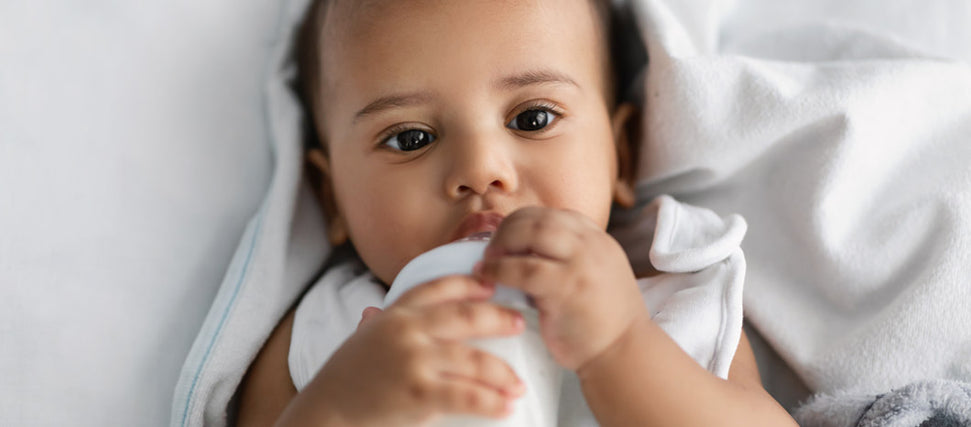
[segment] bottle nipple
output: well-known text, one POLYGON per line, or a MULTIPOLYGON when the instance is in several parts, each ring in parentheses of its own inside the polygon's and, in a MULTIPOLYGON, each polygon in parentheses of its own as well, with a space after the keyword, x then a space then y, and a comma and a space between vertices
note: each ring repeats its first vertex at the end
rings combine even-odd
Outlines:
POLYGON ((491 231, 485 231, 481 232, 475 233, 459 240, 460 241, 475 241, 488 240, 492 238, 493 232, 491 231))

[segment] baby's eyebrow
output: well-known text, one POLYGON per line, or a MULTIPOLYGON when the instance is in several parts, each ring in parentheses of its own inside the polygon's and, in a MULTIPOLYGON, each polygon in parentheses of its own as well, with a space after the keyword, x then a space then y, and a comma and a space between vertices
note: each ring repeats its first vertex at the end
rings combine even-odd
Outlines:
POLYGON ((498 89, 507 90, 516 89, 528 86, 541 84, 554 83, 568 84, 580 88, 579 84, 567 75, 553 70, 532 70, 521 73, 504 77, 497 80, 495 85, 498 89))
MULTIPOLYGON (((565 84, 580 88, 579 84, 567 75, 553 70, 532 70, 500 78, 495 83, 495 87, 502 90, 511 90, 534 85, 547 84, 565 84)), ((356 113, 353 122, 357 122, 364 117, 388 109, 411 106, 429 102, 433 97, 432 93, 423 91, 400 94, 394 94, 383 96, 373 101, 356 113)))
POLYGON ((395 94, 383 96, 370 103, 355 114, 354 119, 355 123, 365 116, 389 109, 416 105, 429 102, 432 98, 432 94, 428 92, 412 92, 414 93, 395 94))

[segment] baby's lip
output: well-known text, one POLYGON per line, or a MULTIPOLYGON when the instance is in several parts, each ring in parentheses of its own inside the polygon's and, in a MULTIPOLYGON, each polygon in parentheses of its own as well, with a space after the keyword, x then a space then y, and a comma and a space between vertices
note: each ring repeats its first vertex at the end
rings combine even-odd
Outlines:
POLYGON ((485 211, 481 212, 474 212, 467 215, 459 225, 451 237, 450 241, 454 241, 470 237, 484 238, 496 231, 497 228, 504 218, 504 215, 493 211, 485 211))

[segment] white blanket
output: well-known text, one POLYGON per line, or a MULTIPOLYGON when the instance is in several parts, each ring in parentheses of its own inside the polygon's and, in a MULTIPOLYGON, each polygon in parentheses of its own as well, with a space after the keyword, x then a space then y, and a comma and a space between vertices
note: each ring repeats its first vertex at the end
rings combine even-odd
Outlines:
POLYGON ((751 231, 744 245, 749 267, 745 296, 746 316, 789 365, 815 391, 851 390, 876 394, 922 379, 971 380, 971 155, 971 69, 968 65, 970 8, 966 2, 854 1, 852 7, 837 9, 833 2, 820 2, 820 9, 794 2, 640 1, 634 4, 651 60, 644 92, 647 108, 639 195, 644 199, 667 192, 684 201, 726 212, 740 212, 748 219, 751 231), (756 19, 741 13, 746 7, 793 8, 795 13, 783 19, 756 19), (828 6, 839 19, 825 19, 828 6))
POLYGON ((239 242, 241 232, 261 202, 272 168, 261 82, 270 51, 264 43, 273 32, 279 7, 277 0, 4 1, 0 1, 0 426, 163 427, 169 423, 172 393, 186 357, 239 242))

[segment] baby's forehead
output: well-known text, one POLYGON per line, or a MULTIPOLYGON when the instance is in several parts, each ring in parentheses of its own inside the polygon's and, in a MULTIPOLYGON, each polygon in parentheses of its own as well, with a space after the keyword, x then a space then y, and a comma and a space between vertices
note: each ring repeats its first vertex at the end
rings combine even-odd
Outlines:
MULTIPOLYGON (((394 9, 402 10, 418 4, 441 4, 459 1, 464 3, 483 2, 504 4, 512 6, 529 3, 550 4, 560 8, 573 3, 585 3, 589 12, 595 15, 595 20, 599 27, 601 35, 609 40, 609 30, 611 18, 611 0, 316 0, 323 3, 320 16, 316 18, 327 22, 328 26, 339 27, 345 27, 355 24, 362 24, 366 25, 380 16, 394 15, 394 9)), ((421 22, 403 22, 402 25, 421 25, 421 22)))
MULTIPOLYGON (((611 0, 317 0, 325 3, 316 17, 310 17, 318 21, 317 42, 323 42, 326 47, 316 51, 326 53, 342 50, 348 50, 348 46, 378 37, 391 29, 418 28, 438 19, 454 10, 455 2, 460 1, 463 7, 474 9, 476 4, 504 8, 508 10, 543 10, 544 15, 554 14, 578 17, 589 24, 560 25, 552 20, 535 20, 522 23, 519 28, 529 27, 533 29, 554 26, 561 30, 566 27, 571 39, 594 40, 600 48, 594 53, 606 63, 607 69, 612 68, 611 25, 611 0), (589 22, 593 24, 594 31, 590 31, 589 22), (414 10, 422 10, 421 14, 415 14, 414 10)), ((451 26, 446 28, 435 28, 441 31, 441 37, 450 37, 466 31, 465 27, 451 26)), ((487 15, 470 18, 476 21, 484 21, 490 19, 487 15)), ((531 40, 524 38, 520 42, 527 45, 531 40)), ((497 30, 494 39, 504 36, 497 30)), ((355 55, 367 54, 367 52, 351 52, 355 55)), ((440 52, 445 57, 453 52, 440 52)), ((471 19, 466 16, 455 19, 471 19)), ((478 22, 469 22, 470 27, 478 22)), ((543 45, 534 47, 542 50, 543 45)), ((612 77, 608 69, 608 79, 612 77)))
MULTIPOLYGON (((609 0, 321 0, 317 16, 308 17, 324 27, 311 32, 316 45, 309 50, 301 49, 301 57, 314 56, 312 60, 301 63, 301 74, 314 88, 306 95, 326 104, 335 99, 347 100, 348 90, 355 95, 381 85, 397 87, 421 85, 430 76, 466 76, 469 85, 481 84, 513 73, 546 69, 580 70, 581 84, 605 95, 607 104, 613 104, 615 87, 614 66, 611 62, 608 21, 609 9, 598 9, 599 5, 609 6, 609 0), (464 74, 477 64, 479 71, 482 67, 494 69, 490 77, 478 72, 464 74)), ((317 105, 329 110, 331 106, 317 105)))

